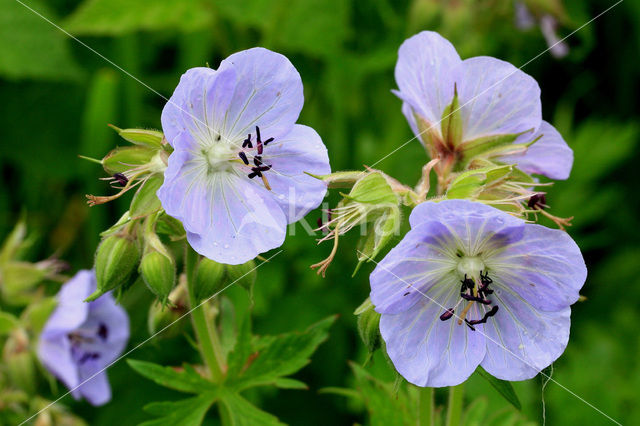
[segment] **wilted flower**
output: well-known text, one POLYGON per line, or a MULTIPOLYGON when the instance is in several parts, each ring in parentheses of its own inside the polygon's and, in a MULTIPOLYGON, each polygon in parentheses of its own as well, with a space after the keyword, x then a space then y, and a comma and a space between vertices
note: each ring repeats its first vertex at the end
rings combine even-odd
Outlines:
POLYGON ((79 272, 69 281, 63 285, 57 296, 58 306, 48 320, 41 334, 38 349, 38 357, 46 368, 69 388, 76 399, 84 396, 92 405, 103 405, 111 399, 111 392, 106 372, 101 371, 120 355, 126 346, 129 336, 129 321, 125 310, 116 304, 110 293, 105 294, 97 300, 89 303, 82 302, 96 289, 96 279, 93 271, 84 270, 79 272))
POLYGON ((377 312, 381 313, 380 328, 388 353, 396 368, 408 381, 420 386, 437 387, 455 385, 467 379, 479 365, 492 375, 505 380, 524 380, 532 377, 559 357, 567 345, 570 325, 570 305, 577 301, 587 273, 583 258, 576 244, 565 232, 527 223, 495 208, 464 200, 449 200, 436 203, 427 201, 416 207, 410 217, 411 229, 404 238, 378 265, 371 275, 371 299, 377 312))
POLYGON ((330 172, 327 152, 318 134, 311 127, 295 124, 303 104, 302 83, 299 74, 286 57, 262 48, 254 48, 234 54, 222 61, 218 69, 194 68, 186 72, 162 113, 162 125, 166 139, 175 150, 170 156, 164 183, 158 192, 163 207, 168 214, 182 221, 190 244, 199 253, 218 262, 236 264, 247 262, 260 253, 279 246, 283 243, 287 224, 298 221, 309 211, 319 205, 326 192, 325 183, 306 174, 324 175, 330 172))
POLYGON ((516 163, 523 172, 539 174, 555 179, 566 179, 569 175, 573 160, 572 152, 557 131, 541 117, 540 89, 535 80, 509 63, 490 57, 477 57, 461 60, 454 47, 437 33, 424 31, 406 40, 400 48, 395 73, 396 81, 400 90, 395 92, 403 101, 402 109, 412 129, 425 146, 431 157, 441 159, 436 168, 441 176, 473 164, 476 159, 487 159, 498 162, 516 163))

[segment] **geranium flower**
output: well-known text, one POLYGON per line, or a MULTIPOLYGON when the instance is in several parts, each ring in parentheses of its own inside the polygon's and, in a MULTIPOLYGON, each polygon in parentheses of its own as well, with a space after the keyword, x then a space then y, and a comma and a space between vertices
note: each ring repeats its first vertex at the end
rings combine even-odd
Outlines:
POLYGON ((162 114, 162 125, 166 139, 175 150, 169 157, 164 183, 157 193, 167 214, 182 221, 190 244, 199 253, 220 263, 241 264, 283 243, 287 224, 300 220, 306 213, 319 205, 326 192, 326 185, 320 180, 305 174, 324 175, 330 173, 327 151, 319 136, 311 127, 295 124, 303 104, 303 89, 299 74, 286 57, 263 48, 254 48, 234 54, 222 61, 218 69, 194 68, 184 74, 162 114))
POLYGON ((85 398, 93 405, 103 405, 111 399, 111 391, 106 372, 102 371, 123 352, 129 337, 129 321, 125 310, 116 304, 109 292, 95 301, 88 303, 83 301, 96 290, 95 272, 84 270, 78 272, 72 279, 63 285, 57 296, 58 305, 48 320, 41 334, 38 347, 38 356, 43 365, 69 388, 76 399, 85 398))
POLYGON ((408 39, 401 45, 395 71, 395 78, 400 90, 394 92, 403 102, 402 110, 415 134, 427 148, 432 158, 438 157, 442 160, 438 167, 447 167, 484 143, 492 158, 504 163, 517 164, 524 172, 544 175, 553 179, 567 179, 573 163, 573 153, 556 130, 548 123, 542 120, 539 86, 534 79, 509 63, 490 57, 474 57, 462 61, 452 44, 435 32, 424 31, 408 39), (514 153, 512 148, 503 146, 497 151, 495 142, 510 138, 521 148, 514 153), (448 118, 458 113, 461 121, 453 124, 462 128, 448 129, 452 124, 448 118), (459 111, 448 109, 452 104, 456 93, 459 111), (523 145, 535 141, 528 149, 523 145))
POLYGON ((439 201, 419 204, 410 215, 411 229, 396 247, 377 265, 370 278, 372 303, 381 315, 380 330, 390 357, 399 373, 418 386, 438 387, 456 385, 467 379, 479 365, 496 377, 506 380, 522 380, 531 378, 561 355, 568 343, 570 324, 570 305, 577 301, 587 273, 584 261, 576 244, 565 232, 527 223, 493 207, 464 200, 439 201))

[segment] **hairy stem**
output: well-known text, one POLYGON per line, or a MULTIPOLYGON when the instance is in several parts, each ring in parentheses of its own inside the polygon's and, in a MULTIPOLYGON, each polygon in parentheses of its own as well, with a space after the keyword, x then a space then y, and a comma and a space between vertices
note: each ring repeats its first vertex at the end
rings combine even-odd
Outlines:
POLYGON ((450 387, 449 392, 447 415, 445 426, 460 426, 461 422, 462 412, 463 406, 464 384, 459 385, 450 387))
POLYGON ((201 355, 207 367, 214 382, 219 383, 223 380, 225 371, 223 354, 219 337, 213 320, 207 319, 206 310, 207 305, 206 301, 200 302, 194 297, 194 293, 192 289, 195 268, 197 264, 198 256, 189 246, 186 251, 185 262, 185 266, 187 274, 187 282, 189 290, 189 295, 190 305, 193 310, 191 313, 192 321, 199 345, 201 355))

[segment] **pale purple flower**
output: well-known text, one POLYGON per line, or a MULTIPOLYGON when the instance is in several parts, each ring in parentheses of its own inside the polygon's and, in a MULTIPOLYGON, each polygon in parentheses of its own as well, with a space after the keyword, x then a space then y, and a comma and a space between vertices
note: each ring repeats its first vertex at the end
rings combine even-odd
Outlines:
POLYGON ((162 125, 166 139, 175 150, 170 156, 163 186, 157 192, 166 212, 183 223, 189 243, 199 253, 218 262, 232 264, 244 263, 261 253, 283 244, 287 224, 300 220, 306 213, 319 205, 326 192, 326 184, 307 174, 322 175, 330 173, 327 151, 320 137, 312 128, 296 123, 303 104, 303 90, 300 75, 286 57, 263 48, 254 48, 234 54, 222 61, 218 69, 194 68, 184 74, 162 114, 162 125))
POLYGON ((462 141, 456 146, 447 146, 447 141, 441 141, 442 146, 456 156, 456 150, 464 150, 466 145, 485 137, 523 133, 515 140, 517 144, 528 143, 539 138, 526 152, 499 158, 504 163, 517 163, 524 172, 544 175, 553 179, 568 179, 573 161, 573 153, 557 131, 548 123, 542 120, 540 94, 540 88, 535 80, 511 64, 492 57, 475 57, 462 60, 451 43, 435 32, 424 31, 408 39, 401 45, 394 75, 400 91, 393 92, 403 101, 402 110, 416 136, 426 145, 429 138, 443 139, 443 133, 440 126, 445 108, 451 104, 457 89, 462 120, 462 141))
POLYGON ((102 371, 123 352, 129 338, 129 320, 125 310, 116 304, 111 294, 107 293, 95 301, 87 303, 83 301, 96 290, 96 280, 94 271, 81 270, 72 279, 63 285, 57 296, 58 305, 48 320, 40 336, 38 348, 38 357, 44 366, 70 389, 75 399, 83 397, 93 405, 103 405, 111 399, 111 391, 106 372, 102 371))
MULTIPOLYGON (((549 47, 550 54, 557 58, 562 58, 569 54, 569 45, 557 35, 558 20, 550 14, 542 14, 539 19, 539 27, 549 47)), ((515 19, 516 27, 524 31, 532 28, 536 23, 536 18, 531 12, 525 3, 521 1, 516 1, 514 6, 515 8, 515 19)))
POLYGON ((522 380, 532 378, 561 355, 568 343, 570 324, 570 305, 577 301, 588 272, 579 249, 567 233, 523 221, 495 208, 465 200, 449 200, 440 202, 426 202, 417 206, 410 215, 411 229, 401 241, 377 266, 371 275, 371 299, 377 312, 381 313, 380 330, 390 357, 399 373, 410 382, 420 386, 437 387, 456 385, 467 379, 479 365, 496 377, 506 380, 522 380))

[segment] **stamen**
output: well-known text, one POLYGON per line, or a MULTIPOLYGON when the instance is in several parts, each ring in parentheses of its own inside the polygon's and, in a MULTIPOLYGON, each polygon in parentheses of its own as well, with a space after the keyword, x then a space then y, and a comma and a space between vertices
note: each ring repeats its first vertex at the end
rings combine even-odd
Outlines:
POLYGON ((474 301, 483 304, 488 305, 492 303, 492 301, 491 300, 483 299, 482 297, 478 297, 464 293, 460 293, 460 296, 464 299, 468 301, 474 301))
POLYGON ((275 139, 272 137, 263 142, 264 146, 266 146, 275 139))
POLYGON ((100 322, 97 334, 102 340, 106 340, 108 336, 108 330, 105 324, 100 322))
POLYGON ((251 142, 251 134, 248 134, 248 136, 244 141, 242 145, 243 148, 253 148, 253 146, 251 142))
POLYGON ((468 321, 469 324, 474 325, 485 323, 488 319, 490 317, 494 316, 497 312, 499 308, 498 306, 493 306, 491 310, 487 311, 484 315, 482 319, 478 320, 472 320, 468 321))
POLYGON ((544 208, 548 207, 546 204, 546 198, 545 193, 537 193, 533 195, 532 195, 528 201, 527 206, 531 209, 543 210, 544 208))
POLYGON ((238 153, 239 157, 241 158, 245 165, 249 165, 249 162, 247 157, 245 153, 241 151, 241 152, 238 153))
POLYGON ((257 152, 260 156, 263 152, 263 147, 261 139, 260 131, 258 126, 256 126, 256 138, 257 148, 257 152))
MULTIPOLYGON (((476 331, 475 327, 472 327, 474 326, 470 323, 471 322, 465 319, 465 323, 472 331, 476 331)), ((458 323, 461 324, 461 322, 458 323)))
POLYGON ((121 186, 125 186, 128 182, 129 180, 124 174, 120 173, 116 173, 113 175, 113 179, 118 182, 121 186))
POLYGON ((458 325, 461 325, 467 314, 473 304, 473 302, 469 302, 460 315, 458 321, 458 325))
POLYGON ((449 319, 453 316, 454 312, 454 308, 448 308, 440 317, 439 316, 440 320, 445 321, 449 319))

